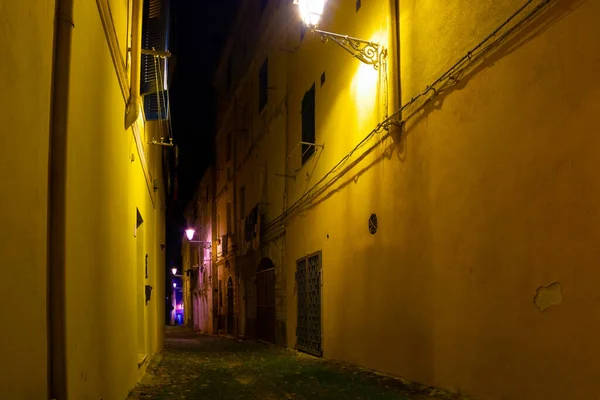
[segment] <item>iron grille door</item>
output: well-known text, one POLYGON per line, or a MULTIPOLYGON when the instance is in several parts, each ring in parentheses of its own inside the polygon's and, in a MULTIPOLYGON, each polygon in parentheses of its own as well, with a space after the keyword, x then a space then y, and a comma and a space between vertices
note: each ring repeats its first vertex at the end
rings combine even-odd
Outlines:
POLYGON ((322 356, 321 340, 321 255, 318 253, 297 261, 297 271, 296 275, 298 296, 297 329, 296 333, 298 346, 298 350, 318 356, 322 356))
POLYGON ((307 336, 306 317, 306 264, 306 259, 297 261, 297 271, 296 275, 297 285, 297 325, 296 332, 298 349, 302 351, 306 351, 308 334, 307 336))

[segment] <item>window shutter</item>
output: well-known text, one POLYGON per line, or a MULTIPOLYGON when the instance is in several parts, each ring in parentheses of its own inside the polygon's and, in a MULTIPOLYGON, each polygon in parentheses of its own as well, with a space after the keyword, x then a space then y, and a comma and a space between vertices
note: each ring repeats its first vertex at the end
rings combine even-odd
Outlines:
POLYGON ((161 91, 145 95, 143 98, 144 104, 144 114, 147 121, 166 120, 168 119, 168 92, 165 90, 161 90, 161 91))
MULTIPOLYGON (((164 51, 168 50, 169 9, 168 4, 168 0, 144 0, 142 36, 142 48, 148 50, 164 51)), ((167 67, 167 59, 155 59, 153 55, 141 54, 141 70, 140 91, 141 95, 158 92, 156 90, 165 90, 167 67)))
MULTIPOLYGON (((314 82, 310 89, 304 96, 302 102, 302 142, 311 143, 315 143, 315 86, 314 82)), ((302 164, 304 164, 311 156, 314 153, 315 147, 306 144, 302 144, 302 164)))

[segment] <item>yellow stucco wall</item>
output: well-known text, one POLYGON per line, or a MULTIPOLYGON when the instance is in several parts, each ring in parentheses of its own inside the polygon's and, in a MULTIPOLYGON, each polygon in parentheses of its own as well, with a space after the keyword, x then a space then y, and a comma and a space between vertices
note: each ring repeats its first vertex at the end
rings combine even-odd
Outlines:
MULTIPOLYGON (((309 209, 291 219, 286 232, 288 344, 294 347, 296 321, 295 260, 315 251, 322 250, 322 329, 324 357, 339 359, 485 399, 543 399, 594 398, 598 390, 594 374, 598 367, 597 324, 593 319, 598 310, 596 266, 600 257, 596 250, 599 191, 595 188, 598 133, 595 120, 600 108, 600 87, 595 71, 600 70, 597 27, 600 11, 599 3, 557 1, 540 17, 499 48, 419 116, 410 120, 400 141, 388 138, 309 209), (562 302, 541 312, 533 301, 537 289, 558 281, 562 289, 562 302), (369 214, 377 213, 380 228, 374 236, 368 233, 369 214)), ((378 77, 334 44, 306 38, 289 64, 290 106, 290 143, 300 137, 300 102, 305 91, 316 81, 317 141, 326 147, 302 168, 291 187, 290 203, 297 199, 384 118, 385 108, 378 77), (324 70, 328 79, 321 88, 318 77, 324 70)), ((476 2, 464 0, 450 4, 432 1, 401 1, 401 87, 403 104, 415 96, 521 6, 524 1, 476 2)), ((387 42, 387 2, 365 2, 357 13, 354 2, 329 2, 321 29, 387 42)))
MULTIPOLYGON (((164 282, 164 256, 160 247, 164 240, 164 194, 149 191, 132 131, 123 129, 125 103, 95 2, 80 2, 75 3, 69 128, 67 226, 67 348, 69 397, 75 399, 97 398, 122 399, 138 380, 138 354, 148 354, 148 361, 162 345, 164 282), (147 283, 153 287, 151 299, 146 306, 144 300, 144 287, 147 283), (136 208, 144 221, 136 231, 136 208), (145 277, 145 259, 148 253, 148 278, 145 277)), ((160 149, 147 146, 145 156, 152 172, 160 170, 160 149)), ((127 18, 115 18, 115 32, 126 32, 127 18)), ((157 129, 153 124, 147 123, 146 130, 157 129)))
POLYGON ((1 397, 19 400, 47 398, 47 343, 46 288, 48 172, 49 122, 50 112, 52 59, 52 38, 54 18, 54 2, 32 1, 25 8, 18 2, 5 1, 0 3, 0 52, 3 61, 0 67, 0 107, 3 111, 2 129, 0 133, 0 262, 2 274, 0 281, 0 313, 3 321, 0 336, 0 387, 1 397))
MULTIPOLYGON (((138 370, 138 353, 148 354, 148 361, 164 343, 164 253, 159 244, 164 243, 164 187, 154 191, 148 187, 132 131, 123 128, 125 105, 96 2, 75 1, 73 41, 71 63, 67 166, 66 267, 66 314, 67 390, 69 399, 123 399, 134 386, 147 363, 138 370), (152 300, 144 305, 144 284, 153 285, 152 300), (145 221, 136 234, 136 207, 145 221), (148 279, 143 273, 146 253, 148 257, 148 279), (142 324, 138 324, 139 309, 143 313, 142 324)), ((4 58, 0 90, 5 94, 0 101, 5 112, 4 132, 0 137, 0 165, 2 172, 0 224, 0 258, 4 268, 0 294, 0 312, 5 322, 0 337, 1 366, 0 371, 0 397, 14 399, 40 399, 48 397, 47 256, 48 178, 54 15, 54 2, 21 3, 4 1, 0 7, 0 49, 4 58)), ((149 170, 162 186, 161 149, 147 148, 145 154, 149 170)), ((116 30, 127 36, 127 2, 120 2, 113 13, 118 13, 116 30)), ((145 131, 150 133, 158 127, 146 123, 145 131)))

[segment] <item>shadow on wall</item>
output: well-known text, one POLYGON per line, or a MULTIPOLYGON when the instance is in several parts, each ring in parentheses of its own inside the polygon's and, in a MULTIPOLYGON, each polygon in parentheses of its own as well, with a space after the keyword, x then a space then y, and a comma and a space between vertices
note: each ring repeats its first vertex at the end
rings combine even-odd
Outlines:
MULTIPOLYGON (((361 175, 385 158, 390 159, 395 150, 399 162, 404 163, 407 157, 405 140, 407 135, 411 133, 412 129, 434 111, 442 109, 444 99, 454 91, 464 89, 471 78, 483 70, 492 66, 499 60, 515 51, 541 34, 558 21, 566 17, 588 0, 577 0, 573 2, 565 0, 558 0, 554 3, 550 0, 546 0, 535 4, 532 0, 525 4, 531 8, 524 7, 523 16, 515 16, 516 21, 501 27, 492 35, 488 36, 487 44, 475 47, 476 51, 472 51, 461 59, 437 80, 419 94, 412 98, 410 102, 402 106, 403 111, 401 129, 390 129, 390 133, 383 135, 370 147, 366 150, 355 160, 351 162, 332 178, 309 195, 309 199, 291 216, 308 211, 332 196, 348 185, 352 181, 356 182, 361 175), (327 191, 379 146, 385 143, 388 137, 392 138, 395 148, 386 147, 383 154, 334 189, 327 191), (412 120, 410 126, 406 126, 408 120, 412 120)), ((392 121, 393 126, 399 124, 392 121)))
POLYGON ((390 160, 396 148, 392 143, 387 144, 380 157, 376 157, 368 164, 352 175, 346 178, 334 188, 328 191, 326 190, 333 186, 374 150, 381 145, 385 145, 386 141, 392 135, 386 134, 377 141, 355 160, 349 164, 337 175, 329 182, 321 188, 318 189, 312 196, 313 201, 309 202, 298 210, 298 214, 302 214, 316 207, 337 193, 341 191, 351 183, 358 183, 359 178, 373 167, 386 159, 390 160))
POLYGON ((485 69, 493 66, 496 62, 509 55, 543 33, 553 25, 573 12, 588 0, 546 0, 540 2, 535 6, 523 17, 516 16, 517 22, 509 24, 488 37, 489 42, 476 52, 470 52, 445 73, 445 78, 430 85, 424 91, 413 98, 410 103, 402 106, 407 112, 402 114, 402 124, 403 128, 399 136, 394 135, 399 161, 404 162, 406 158, 405 136, 412 132, 412 128, 428 117, 430 113, 442 109, 444 100, 449 95, 456 90, 463 90, 467 85, 469 80, 485 69), (408 129, 405 123, 415 117, 408 129), (409 107, 413 101, 422 97, 421 101, 415 102, 413 107, 409 107), (541 9, 541 13, 532 14, 537 8, 541 9))

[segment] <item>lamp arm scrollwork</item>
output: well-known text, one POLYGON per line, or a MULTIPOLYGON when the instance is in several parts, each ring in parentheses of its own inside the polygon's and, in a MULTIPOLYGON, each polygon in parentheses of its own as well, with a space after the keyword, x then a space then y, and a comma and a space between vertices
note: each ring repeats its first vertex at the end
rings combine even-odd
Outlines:
POLYGON ((211 249, 212 247, 212 243, 207 241, 198 241, 190 240, 189 243, 195 243, 199 244, 199 247, 201 247, 205 249, 211 249))
POLYGON ((331 40, 337 44, 356 58, 365 63, 371 65, 377 70, 384 52, 383 48, 380 44, 348 36, 316 29, 313 29, 314 32, 320 35, 322 42, 326 43, 327 41, 331 40))

